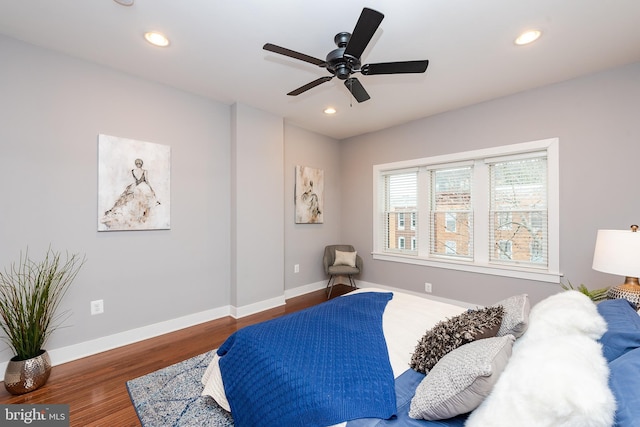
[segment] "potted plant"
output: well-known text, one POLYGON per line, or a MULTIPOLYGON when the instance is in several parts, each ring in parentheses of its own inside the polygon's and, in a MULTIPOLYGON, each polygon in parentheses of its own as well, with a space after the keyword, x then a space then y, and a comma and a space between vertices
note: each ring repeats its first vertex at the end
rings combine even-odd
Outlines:
POLYGON ((59 304, 85 261, 85 257, 68 253, 63 261, 60 253, 49 248, 41 261, 35 261, 29 257, 28 250, 21 254, 19 262, 14 262, 4 272, 0 272, 0 327, 4 333, 4 339, 15 355, 8 363, 4 379, 5 388, 12 394, 23 394, 34 390, 45 384, 51 371, 51 362, 44 346, 51 333, 60 327, 68 312, 57 313, 59 304))

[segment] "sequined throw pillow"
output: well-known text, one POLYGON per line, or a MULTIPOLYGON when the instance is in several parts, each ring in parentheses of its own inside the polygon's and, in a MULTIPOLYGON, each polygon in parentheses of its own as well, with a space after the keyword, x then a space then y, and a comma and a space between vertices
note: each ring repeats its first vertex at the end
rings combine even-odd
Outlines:
POLYGON ((505 309, 501 306, 493 306, 482 309, 471 310, 437 324, 431 329, 427 331, 417 345, 411 359, 410 367, 419 372, 426 373, 446 354, 463 345, 476 340, 496 336, 501 324, 505 309))

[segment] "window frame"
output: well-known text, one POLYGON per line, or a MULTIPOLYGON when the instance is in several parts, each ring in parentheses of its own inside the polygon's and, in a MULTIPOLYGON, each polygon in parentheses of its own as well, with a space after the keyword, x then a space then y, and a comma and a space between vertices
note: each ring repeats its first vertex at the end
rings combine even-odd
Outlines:
MULTIPOLYGON (((559 266, 559 138, 551 138, 541 140, 423 158, 373 165, 373 259, 479 273, 556 283, 560 282, 561 275, 559 266), (433 256, 429 256, 428 251, 419 251, 420 255, 384 252, 383 214, 384 210, 384 175, 389 172, 415 168, 427 168, 445 164, 452 164, 471 161, 481 165, 488 159, 506 156, 515 156, 546 151, 547 162, 548 232, 547 252, 548 262, 547 268, 536 268, 488 263, 489 235, 489 212, 488 201, 483 201, 483 194, 489 194, 488 171, 480 170, 473 183, 473 191, 478 197, 479 202, 474 204, 475 217, 478 219, 474 225, 474 259, 470 261, 464 260, 441 259, 433 256)), ((423 223, 426 207, 419 196, 418 201, 418 224, 423 223)), ((429 242, 419 237, 418 242, 419 247, 429 247, 429 242)))

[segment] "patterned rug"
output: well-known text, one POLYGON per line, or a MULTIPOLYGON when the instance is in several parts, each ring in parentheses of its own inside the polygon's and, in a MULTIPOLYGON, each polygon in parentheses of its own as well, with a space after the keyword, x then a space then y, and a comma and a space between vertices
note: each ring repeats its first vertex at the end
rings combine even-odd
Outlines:
POLYGON ((188 426, 199 427, 226 427, 234 425, 231 415, 209 397, 200 396, 204 386, 200 381, 214 354, 214 350, 126 382, 127 387, 134 407, 143 427, 184 427, 188 426))

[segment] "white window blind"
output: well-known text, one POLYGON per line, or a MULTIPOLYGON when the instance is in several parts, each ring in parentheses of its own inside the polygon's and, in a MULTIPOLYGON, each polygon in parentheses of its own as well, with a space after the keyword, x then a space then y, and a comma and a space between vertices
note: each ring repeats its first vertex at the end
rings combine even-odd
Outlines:
POLYGON ((374 190, 373 259, 559 283, 560 275, 559 270, 559 172, 558 139, 542 140, 373 166, 375 186, 374 190))
POLYGON ((490 186, 490 261, 533 267, 537 266, 546 268, 548 264, 548 237, 547 165, 547 159, 544 152, 537 157, 489 162, 490 186))
POLYGON ((432 255, 469 259, 473 259, 473 222, 472 199, 472 166, 430 170, 431 197, 430 210, 430 226, 431 232, 430 251, 432 255))
POLYGON ((385 202, 384 221, 385 251, 405 253, 415 253, 417 242, 417 180, 418 172, 415 170, 390 172, 384 175, 384 198, 385 202), (411 226, 407 228, 406 223, 407 218, 411 218, 411 226), (405 245, 406 240, 413 243, 410 245, 405 245))

